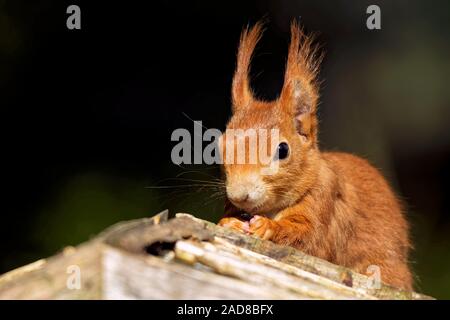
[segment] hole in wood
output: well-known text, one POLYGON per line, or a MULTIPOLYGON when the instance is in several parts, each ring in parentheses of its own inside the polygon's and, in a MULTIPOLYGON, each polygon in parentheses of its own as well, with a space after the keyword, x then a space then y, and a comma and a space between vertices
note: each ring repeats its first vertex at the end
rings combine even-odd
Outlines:
POLYGON ((173 251, 175 246, 175 242, 168 242, 158 241, 144 247, 145 252, 152 255, 157 256, 165 256, 168 252, 173 251))

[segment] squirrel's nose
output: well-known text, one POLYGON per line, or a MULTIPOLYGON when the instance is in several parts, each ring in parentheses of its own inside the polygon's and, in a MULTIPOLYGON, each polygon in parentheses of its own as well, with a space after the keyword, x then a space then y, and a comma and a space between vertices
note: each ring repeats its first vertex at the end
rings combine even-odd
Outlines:
POLYGON ((248 200, 249 196, 250 195, 246 192, 227 192, 228 197, 232 202, 241 203, 242 203, 248 200))
POLYGON ((228 178, 226 186, 226 193, 229 200, 236 206, 242 208, 254 207, 260 204, 264 197, 265 193, 265 188, 259 176, 255 175, 249 175, 245 176, 241 175, 235 178, 228 178))

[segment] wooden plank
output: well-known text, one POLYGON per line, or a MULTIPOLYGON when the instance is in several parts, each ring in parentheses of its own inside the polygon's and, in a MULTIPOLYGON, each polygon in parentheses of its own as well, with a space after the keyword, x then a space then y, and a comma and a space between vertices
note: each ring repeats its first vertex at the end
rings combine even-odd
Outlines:
POLYGON ((210 222, 196 218, 188 214, 178 213, 177 217, 182 217, 191 219, 203 225, 208 230, 214 233, 216 237, 223 239, 239 247, 267 256, 284 263, 345 285, 353 287, 366 294, 381 299, 431 299, 431 297, 414 292, 410 292, 392 287, 382 283, 379 289, 370 287, 371 281, 368 277, 341 266, 336 265, 321 259, 307 255, 291 247, 278 245, 270 241, 261 240, 261 239, 243 234, 227 228, 220 227, 210 222))
POLYGON ((104 282, 103 299, 110 299, 299 299, 307 297, 290 293, 285 290, 268 285, 262 287, 255 284, 214 273, 209 270, 176 263, 170 263, 155 257, 132 254, 116 248, 108 248, 105 253, 104 266, 104 282))
POLYGON ((139 226, 145 226, 157 224, 167 219, 167 211, 150 218, 140 219, 126 222, 122 222, 112 226, 101 233, 94 239, 76 247, 67 247, 60 253, 52 257, 46 259, 42 259, 36 262, 14 270, 0 276, 0 299, 102 299, 102 254, 105 247, 103 243, 104 239, 111 236, 122 233, 139 226), (73 279, 77 270, 79 270, 80 286, 73 286, 73 279))
POLYGON ((100 275, 101 271, 99 242, 93 241, 79 246, 76 248, 70 247, 65 249, 61 254, 15 270, 0 277, 0 299, 101 299, 101 288, 100 275), (80 285, 78 290, 76 286, 67 285, 68 281, 72 284, 71 280, 76 271, 74 272, 74 268, 79 268, 80 272, 80 285))
POLYGON ((66 248, 62 253, 15 270, 0 277, 0 299, 430 299, 427 296, 390 287, 383 284, 379 289, 368 286, 368 277, 303 253, 297 250, 236 232, 186 214, 178 214, 176 218, 167 221, 167 211, 153 217, 120 223, 109 228, 90 241, 75 247, 66 248), (73 286, 73 270, 79 270, 80 287, 73 286))

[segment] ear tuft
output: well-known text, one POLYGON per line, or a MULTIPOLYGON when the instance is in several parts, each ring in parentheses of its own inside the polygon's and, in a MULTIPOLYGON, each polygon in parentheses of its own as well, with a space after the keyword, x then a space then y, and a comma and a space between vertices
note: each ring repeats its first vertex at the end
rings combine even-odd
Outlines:
POLYGON ((306 35, 295 20, 291 25, 291 40, 289 48, 284 81, 284 84, 279 101, 281 108, 296 120, 299 133, 306 138, 316 142, 317 136, 317 127, 316 110, 319 96, 318 91, 319 86, 317 79, 319 69, 323 56, 318 45, 314 44, 315 40, 315 35, 306 35))
POLYGON ((259 21, 251 28, 247 27, 241 34, 239 47, 237 55, 237 63, 232 85, 232 95, 233 111, 246 106, 250 103, 253 97, 249 82, 249 74, 251 59, 255 48, 262 35, 263 29, 263 22, 259 21))
POLYGON ((315 81, 319 71, 320 65, 323 59, 323 55, 320 50, 320 45, 315 44, 316 36, 315 34, 306 35, 303 29, 299 25, 295 19, 291 25, 291 40, 288 55, 288 59, 286 69, 285 79, 294 76, 299 76, 308 81, 313 82, 315 81))

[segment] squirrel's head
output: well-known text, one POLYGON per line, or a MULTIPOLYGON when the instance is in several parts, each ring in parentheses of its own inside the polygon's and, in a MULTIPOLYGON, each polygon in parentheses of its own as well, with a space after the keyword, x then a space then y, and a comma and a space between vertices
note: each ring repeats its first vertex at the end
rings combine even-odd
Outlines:
POLYGON ((297 23, 293 22, 291 26, 291 38, 287 61, 283 87, 280 96, 273 102, 260 101, 253 96, 249 81, 250 62, 255 47, 262 34, 262 23, 257 23, 253 28, 244 30, 241 36, 237 59, 237 64, 232 85, 232 105, 233 115, 227 126, 227 130, 222 136, 219 142, 223 159, 226 184, 227 197, 235 206, 250 213, 269 214, 290 206, 297 201, 312 185, 316 176, 317 158, 319 153, 317 145, 317 125, 316 111, 318 100, 318 85, 316 79, 321 58, 317 53, 319 48, 312 45, 313 39, 305 35, 297 23), (242 138, 230 139, 234 144, 225 143, 230 135, 230 128, 236 136, 242 138), (239 151, 245 151, 244 161, 238 161, 239 151), (234 149, 234 154, 226 158, 226 154, 234 149), (249 132, 256 135, 255 139, 251 139, 249 132), (251 161, 255 151, 257 160, 251 161), (256 150, 250 146, 255 142, 256 150))

